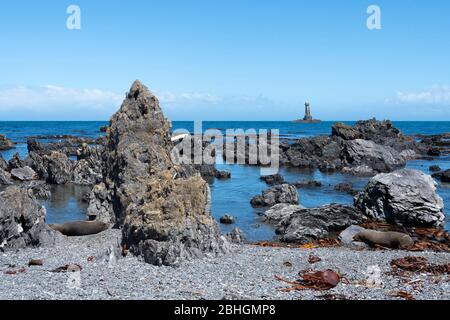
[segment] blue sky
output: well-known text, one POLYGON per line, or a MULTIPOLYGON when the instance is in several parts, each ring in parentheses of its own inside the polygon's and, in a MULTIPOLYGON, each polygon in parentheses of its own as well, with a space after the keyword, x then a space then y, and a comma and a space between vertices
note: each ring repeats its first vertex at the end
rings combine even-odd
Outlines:
POLYGON ((354 120, 373 117, 397 120, 450 120, 450 2, 445 0, 396 1, 334 0, 303 1, 297 0, 142 0, 118 1, 88 0, 57 1, 51 0, 29 1, 17 0, 0 3, 0 120, 106 120, 118 107, 133 80, 140 79, 159 97, 166 115, 174 120, 291 120, 302 116, 304 101, 310 101, 315 116, 324 120, 354 120), (366 27, 367 7, 375 3, 381 8, 382 30, 370 30, 366 27), (66 29, 67 7, 76 3, 81 9, 81 30, 66 29))

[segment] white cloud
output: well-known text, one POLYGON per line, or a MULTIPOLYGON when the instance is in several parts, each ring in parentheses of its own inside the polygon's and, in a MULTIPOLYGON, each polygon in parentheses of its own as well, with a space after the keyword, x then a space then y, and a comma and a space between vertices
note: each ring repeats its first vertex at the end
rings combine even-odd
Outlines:
POLYGON ((44 108, 47 110, 51 108, 63 108, 68 106, 98 108, 113 107, 119 106, 124 97, 113 92, 96 89, 83 89, 69 88, 51 85, 45 85, 37 87, 29 87, 19 86, 10 88, 0 89, 0 110, 21 108, 25 109, 32 108, 44 108))
POLYGON ((395 101, 400 103, 419 104, 447 105, 450 104, 450 86, 442 85, 436 85, 431 88, 427 90, 416 92, 397 92, 396 96, 395 101))

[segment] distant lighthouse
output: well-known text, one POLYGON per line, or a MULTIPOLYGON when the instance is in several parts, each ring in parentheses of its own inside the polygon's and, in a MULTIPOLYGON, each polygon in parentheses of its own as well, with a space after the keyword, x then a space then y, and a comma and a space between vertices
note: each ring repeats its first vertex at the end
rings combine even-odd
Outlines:
POLYGON ((305 102, 305 114, 303 118, 303 119, 296 120, 293 122, 298 123, 317 123, 321 122, 321 120, 315 119, 313 119, 311 111, 311 107, 309 102, 305 102))
POLYGON ((313 119, 311 114, 311 110, 309 102, 306 102, 305 105, 305 115, 303 119, 305 121, 312 121, 313 119))

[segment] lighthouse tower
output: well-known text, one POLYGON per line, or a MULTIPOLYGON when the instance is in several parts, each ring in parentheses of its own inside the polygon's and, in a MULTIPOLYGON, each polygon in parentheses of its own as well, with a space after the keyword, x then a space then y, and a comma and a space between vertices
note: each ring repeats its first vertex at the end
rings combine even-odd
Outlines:
POLYGON ((311 110, 309 102, 306 102, 305 105, 305 115, 303 119, 305 121, 312 121, 313 119, 311 114, 311 110))

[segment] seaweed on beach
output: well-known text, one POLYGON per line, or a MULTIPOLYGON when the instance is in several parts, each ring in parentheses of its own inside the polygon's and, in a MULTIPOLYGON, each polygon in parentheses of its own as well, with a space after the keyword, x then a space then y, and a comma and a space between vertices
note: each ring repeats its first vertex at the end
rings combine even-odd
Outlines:
POLYGON ((391 260, 391 266, 394 271, 401 270, 412 272, 416 272, 429 273, 435 275, 450 274, 450 263, 444 264, 443 265, 429 264, 426 258, 422 257, 418 257, 410 256, 411 257, 406 257, 398 259, 391 260))
POLYGON ((332 289, 338 285, 342 278, 341 274, 329 269, 324 271, 302 271, 298 274, 303 278, 296 281, 290 281, 282 278, 276 275, 274 279, 290 284, 291 287, 283 289, 280 291, 287 292, 298 290, 317 290, 319 291, 332 289))
POLYGON ((330 239, 326 238, 324 239, 320 239, 316 241, 308 243, 295 243, 287 244, 275 242, 265 241, 258 242, 253 245, 255 246, 262 247, 279 248, 302 249, 309 249, 322 248, 337 247, 341 245, 340 241, 337 239, 330 239))

